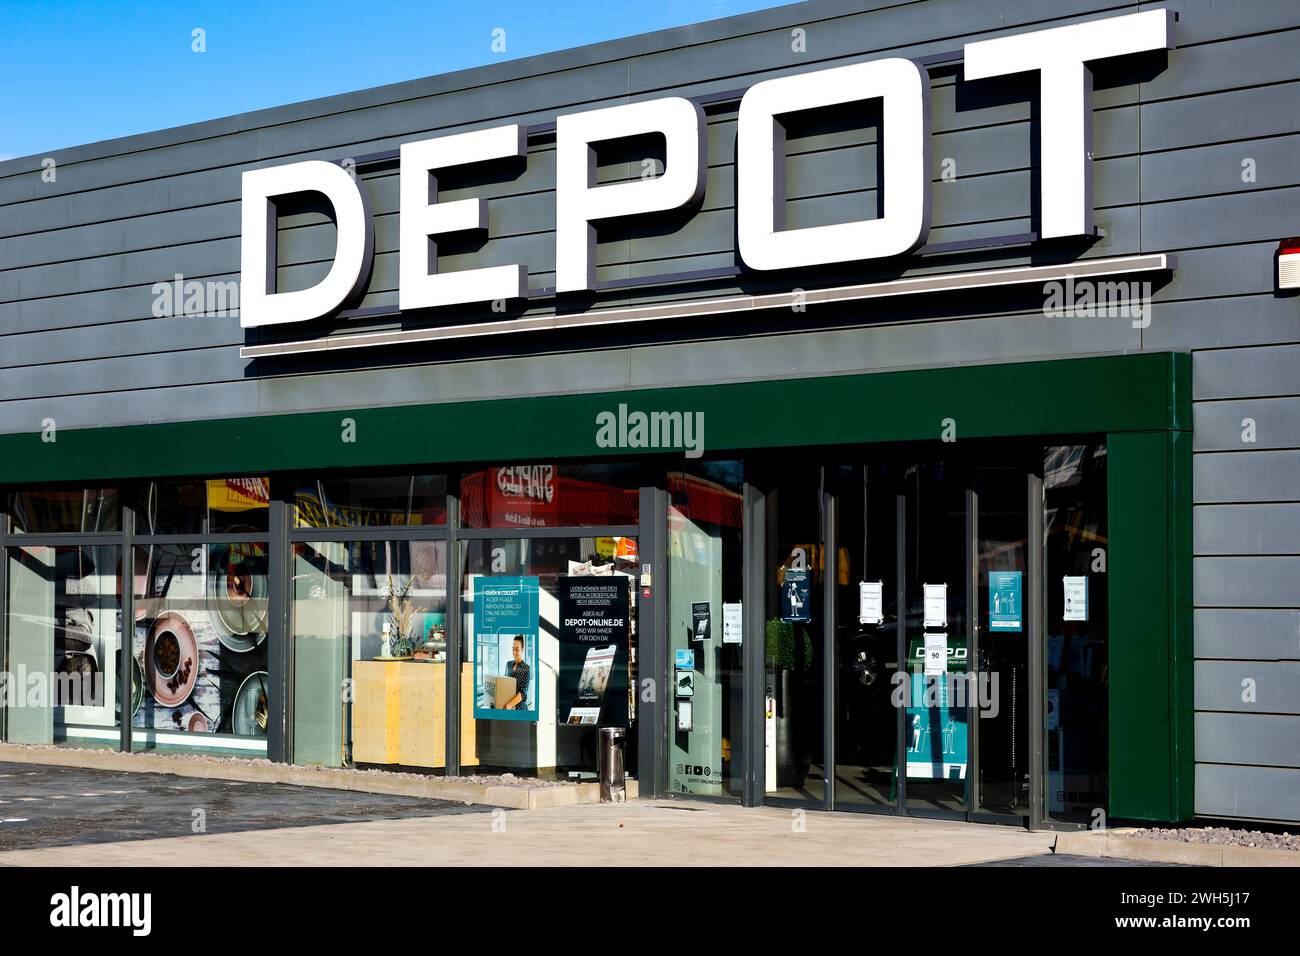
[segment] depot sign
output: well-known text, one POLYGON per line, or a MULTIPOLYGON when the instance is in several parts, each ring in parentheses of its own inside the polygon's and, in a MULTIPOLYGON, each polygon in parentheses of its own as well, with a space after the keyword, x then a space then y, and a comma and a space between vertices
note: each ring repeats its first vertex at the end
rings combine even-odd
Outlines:
MULTIPOLYGON (((745 91, 738 113, 736 214, 739 257, 750 270, 783 270, 904 255, 924 244, 929 230, 929 79, 922 66, 906 58, 887 58, 762 81, 745 91), (878 98, 882 103, 883 215, 875 219, 791 229, 783 224, 785 143, 781 117, 822 107, 878 98)), ((594 289, 597 223, 696 206, 703 198, 707 168, 705 121, 700 105, 678 96, 558 116, 556 124, 555 292, 562 294, 594 289), (666 140, 665 170, 657 177, 597 186, 594 143, 656 133, 666 140)), ((242 173, 241 326, 254 327, 307 321, 331 314, 362 293, 370 275, 374 235, 367 195, 350 171, 332 162, 306 161, 242 173), (308 289, 276 292, 276 200, 303 192, 321 193, 332 204, 337 228, 336 254, 326 278, 308 289)), ((1172 47, 1173 13, 1159 9, 965 44, 965 80, 1037 72, 1040 84, 1041 238, 1090 235, 1093 231, 1090 182, 1092 61, 1172 47)), ((402 311, 526 297, 528 266, 524 263, 441 273, 438 268, 436 237, 488 227, 486 201, 480 198, 438 202, 438 171, 526 153, 526 129, 514 124, 402 144, 400 151, 399 304, 402 311)))

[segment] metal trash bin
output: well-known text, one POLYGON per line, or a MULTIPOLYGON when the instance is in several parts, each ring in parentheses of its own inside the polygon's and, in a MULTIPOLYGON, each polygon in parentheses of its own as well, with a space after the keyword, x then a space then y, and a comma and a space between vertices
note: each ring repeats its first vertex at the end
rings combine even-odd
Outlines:
POLYGON ((625 779, 625 756, 627 733, 625 728, 617 727, 605 727, 599 729, 598 773, 601 802, 626 802, 625 779))

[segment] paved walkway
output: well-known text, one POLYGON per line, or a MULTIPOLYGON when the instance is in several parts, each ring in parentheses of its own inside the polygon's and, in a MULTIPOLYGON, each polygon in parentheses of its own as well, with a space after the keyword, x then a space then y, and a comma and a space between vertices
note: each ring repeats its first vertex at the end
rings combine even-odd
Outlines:
POLYGON ((0 852, 0 865, 78 866, 169 865, 389 865, 498 865, 503 863, 578 866, 607 865, 897 865, 954 866, 1013 860, 1020 865, 1048 854, 1054 837, 1010 827, 808 812, 801 816, 775 808, 754 809, 665 801, 521 811, 499 811, 185 836, 0 852))
POLYGON ((450 813, 491 812, 486 808, 439 800, 275 784, 255 784, 150 773, 132 773, 0 762, 0 852, 185 836, 200 832, 215 834, 415 816, 424 817, 450 813))
POLYGON ((0 866, 245 865, 288 864, 313 865, 619 865, 753 865, 1096 866, 1123 862, 1052 854, 1053 834, 1010 827, 767 808, 753 809, 680 800, 509 811, 446 801, 289 785, 0 762, 0 866))

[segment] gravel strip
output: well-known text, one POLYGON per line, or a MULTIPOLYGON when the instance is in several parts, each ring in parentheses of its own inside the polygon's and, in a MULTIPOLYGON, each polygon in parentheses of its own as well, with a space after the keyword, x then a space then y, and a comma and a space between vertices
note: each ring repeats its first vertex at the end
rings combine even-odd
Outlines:
POLYGON ((1247 847, 1300 851, 1300 835, 1284 832, 1265 832, 1257 830, 1234 829, 1225 827, 1204 827, 1200 828, 1149 828, 1121 834, 1126 837, 1205 845, 1247 847))

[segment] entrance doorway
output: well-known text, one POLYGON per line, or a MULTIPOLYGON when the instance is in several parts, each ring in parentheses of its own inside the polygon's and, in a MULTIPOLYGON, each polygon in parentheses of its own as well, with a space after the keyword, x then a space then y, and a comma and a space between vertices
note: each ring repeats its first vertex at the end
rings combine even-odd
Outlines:
POLYGON ((1105 444, 1092 443, 989 442, 883 450, 858 463, 753 469, 764 503, 762 587, 750 585, 763 598, 765 684, 762 800, 771 804, 1023 823, 1084 822, 1083 814, 1106 808, 1105 444), (1071 728, 1061 727, 1068 704, 1071 728))

